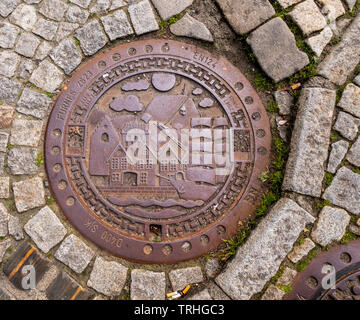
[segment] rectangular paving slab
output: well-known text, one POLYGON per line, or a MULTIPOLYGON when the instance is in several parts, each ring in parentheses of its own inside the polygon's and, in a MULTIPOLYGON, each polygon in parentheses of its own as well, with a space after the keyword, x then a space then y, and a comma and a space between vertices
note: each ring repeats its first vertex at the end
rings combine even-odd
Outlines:
POLYGON ((325 173, 325 163, 327 159, 330 140, 332 120, 334 111, 336 96, 336 91, 319 88, 305 88, 302 92, 299 102, 299 109, 293 133, 291 145, 291 150, 286 169, 283 185, 284 190, 292 191, 316 197, 320 197, 322 189, 322 183, 325 173))
POLYGON ((224 272, 219 275, 215 280, 224 292, 234 299, 241 300, 248 300, 255 294, 261 291, 265 285, 276 273, 282 261, 291 250, 298 237, 308 223, 313 223, 315 219, 306 211, 291 199, 281 198, 269 213, 253 232, 249 238, 243 246, 239 248, 235 257, 228 265, 224 272))

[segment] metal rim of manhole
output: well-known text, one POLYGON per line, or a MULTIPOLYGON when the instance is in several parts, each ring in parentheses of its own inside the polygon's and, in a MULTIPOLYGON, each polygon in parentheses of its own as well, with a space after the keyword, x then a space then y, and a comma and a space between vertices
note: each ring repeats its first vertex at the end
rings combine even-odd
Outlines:
POLYGON ((294 282, 293 287, 291 292, 285 296, 285 300, 360 300, 360 240, 355 240, 346 245, 341 245, 334 247, 327 252, 322 253, 318 256, 308 265, 306 269, 297 276, 294 282))
POLYGON ((257 207, 262 190, 259 175, 267 169, 270 161, 271 135, 268 117, 259 97, 242 73, 227 60, 191 45, 175 41, 152 40, 128 43, 114 48, 94 58, 79 69, 65 85, 55 104, 48 122, 45 146, 45 163, 51 189, 60 207, 69 220, 82 234, 100 247, 119 257, 142 263, 173 263, 195 258, 215 249, 238 229, 238 222, 250 219, 257 207))

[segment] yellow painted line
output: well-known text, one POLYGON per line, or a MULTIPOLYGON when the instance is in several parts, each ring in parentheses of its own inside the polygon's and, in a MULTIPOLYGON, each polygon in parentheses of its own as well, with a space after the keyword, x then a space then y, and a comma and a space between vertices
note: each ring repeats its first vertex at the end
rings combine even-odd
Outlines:
POLYGON ((82 288, 83 287, 79 286, 74 294, 71 298, 70 300, 75 300, 78 295, 82 290, 82 288))
POLYGON ((9 279, 11 279, 19 270, 24 263, 33 252, 34 250, 34 248, 32 247, 21 260, 18 265, 14 268, 9 276, 9 279))

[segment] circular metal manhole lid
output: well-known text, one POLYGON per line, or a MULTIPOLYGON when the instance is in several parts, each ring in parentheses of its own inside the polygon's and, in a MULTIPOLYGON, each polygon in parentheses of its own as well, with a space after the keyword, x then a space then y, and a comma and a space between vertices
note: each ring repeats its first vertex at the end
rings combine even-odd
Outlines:
POLYGON ((314 259, 303 272, 298 275, 294 282, 293 289, 285 298, 287 300, 360 300, 360 240, 355 240, 346 245, 337 246, 323 253, 314 259))
POLYGON ((152 263, 171 263, 195 258, 215 248, 226 238, 235 233, 239 222, 249 219, 256 209, 261 193, 259 175, 267 169, 270 157, 271 136, 268 118, 260 99, 242 74, 224 58, 214 56, 202 49, 183 43, 173 41, 151 40, 121 45, 99 56, 83 66, 63 88, 49 119, 46 137, 46 166, 51 188, 59 205, 76 228, 99 246, 118 256, 139 262, 152 263))

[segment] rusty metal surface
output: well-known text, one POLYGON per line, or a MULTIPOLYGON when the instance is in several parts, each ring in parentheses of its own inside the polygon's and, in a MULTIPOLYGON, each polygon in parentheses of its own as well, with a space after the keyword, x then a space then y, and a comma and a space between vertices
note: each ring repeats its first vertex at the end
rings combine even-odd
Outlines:
MULTIPOLYGON (((236 232, 239 221, 246 221, 253 215, 261 198, 262 191, 259 175, 267 170, 270 160, 271 136, 268 117, 259 97, 244 76, 224 58, 215 56, 204 50, 187 44, 173 41, 154 40, 135 42, 119 46, 95 58, 80 68, 64 87, 52 111, 47 128, 45 148, 45 165, 53 194, 66 216, 81 233, 100 247, 116 255, 136 262, 153 263, 172 263, 198 257, 218 247, 223 240, 236 232), (131 164, 123 159, 132 145, 129 137, 131 130, 144 130, 147 142, 162 132, 182 132, 192 128, 209 129, 210 135, 215 135, 215 129, 232 129, 234 150, 232 167, 227 174, 217 171, 219 165, 206 164, 205 139, 200 140, 200 164, 193 165, 194 150, 190 149, 189 162, 178 161, 159 163, 150 161, 151 148, 145 149, 146 159, 144 163, 131 164), (157 124, 156 130, 151 126, 152 122, 157 124)), ((164 147, 167 156, 175 145, 179 155, 185 148, 181 139, 175 140, 171 133, 156 142, 158 148, 164 147), (170 146, 167 150, 163 144, 170 146)))
POLYGON ((356 240, 346 245, 336 246, 329 251, 321 254, 317 257, 308 265, 306 269, 297 276, 294 282, 292 291, 285 296, 285 300, 360 300, 360 241, 356 240), (335 268, 336 274, 336 284, 328 289, 324 289, 322 284, 323 280, 326 275, 323 271, 323 265, 330 265, 335 268))

